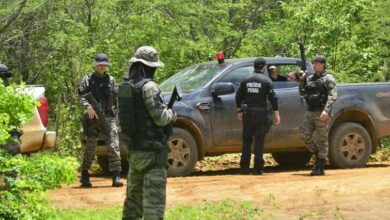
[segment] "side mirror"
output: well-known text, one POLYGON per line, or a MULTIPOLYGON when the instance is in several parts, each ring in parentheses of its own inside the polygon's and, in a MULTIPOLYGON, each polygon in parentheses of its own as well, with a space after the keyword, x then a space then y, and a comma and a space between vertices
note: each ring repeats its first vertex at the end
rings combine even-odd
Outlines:
POLYGON ((235 88, 233 84, 229 82, 221 82, 217 83, 212 87, 211 92, 212 96, 215 97, 222 95, 233 93, 235 92, 235 88))

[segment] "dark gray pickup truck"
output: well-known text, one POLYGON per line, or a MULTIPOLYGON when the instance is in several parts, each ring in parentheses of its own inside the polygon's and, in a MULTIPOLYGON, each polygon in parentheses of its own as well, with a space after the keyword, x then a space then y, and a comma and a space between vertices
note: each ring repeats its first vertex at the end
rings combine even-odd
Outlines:
MULTIPOLYGON (((173 176, 184 176, 191 173, 197 161, 207 156, 219 155, 227 153, 241 152, 241 136, 242 128, 241 123, 236 117, 235 92, 243 78, 253 73, 253 58, 244 58, 242 59, 230 59, 221 64, 214 61, 193 65, 182 70, 165 81, 161 85, 165 98, 169 99, 170 93, 175 85, 179 86, 182 99, 174 104, 174 109, 178 115, 173 135, 169 140, 169 164, 168 175, 173 176)), ((380 145, 380 139, 390 135, 390 83, 362 83, 360 84, 337 84, 338 99, 333 108, 329 140, 330 145, 329 154, 330 164, 338 168, 361 167, 367 163, 370 154, 375 152, 380 145)), ((281 125, 273 126, 266 139, 265 152, 269 152, 280 165, 302 165, 308 162, 311 156, 306 150, 305 145, 299 135, 299 127, 302 121, 306 105, 298 91, 298 81, 288 81, 274 82, 275 90, 279 98, 279 104, 281 119, 281 125)), ((267 58, 268 67, 275 66, 279 74, 286 76, 290 71, 300 70, 301 60, 297 58, 274 57, 276 58, 267 58)), ((101 166, 106 168, 106 151, 102 145, 96 149, 101 166)), ((122 136, 121 145, 123 158, 126 158, 127 151, 125 141, 122 136)), ((313 74, 312 64, 307 63, 308 74, 313 74)))

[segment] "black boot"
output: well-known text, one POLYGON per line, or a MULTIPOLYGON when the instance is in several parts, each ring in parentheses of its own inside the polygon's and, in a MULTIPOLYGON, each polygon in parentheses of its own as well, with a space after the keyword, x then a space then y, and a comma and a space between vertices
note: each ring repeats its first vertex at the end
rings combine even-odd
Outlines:
POLYGON ((325 159, 321 159, 317 158, 316 161, 316 163, 310 175, 313 176, 323 176, 325 175, 324 168, 326 161, 325 159))
POLYGON ((240 174, 246 175, 250 173, 250 169, 248 168, 240 168, 240 174))
POLYGON ((256 168, 253 172, 253 175, 263 175, 263 171, 262 170, 258 170, 256 168))
POLYGON ((319 158, 318 157, 318 151, 315 151, 314 153, 313 151, 314 161, 315 159, 314 164, 312 169, 312 173, 311 171, 310 175, 315 175, 313 174, 317 173, 318 167, 319 158))
POLYGON ((113 173, 113 181, 112 186, 115 187, 122 187, 123 185, 122 181, 121 183, 120 175, 120 171, 116 171, 114 172, 113 173))
POLYGON ((85 187, 88 188, 92 187, 92 185, 90 181, 89 176, 88 170, 82 170, 81 179, 80 178, 81 187, 85 187))

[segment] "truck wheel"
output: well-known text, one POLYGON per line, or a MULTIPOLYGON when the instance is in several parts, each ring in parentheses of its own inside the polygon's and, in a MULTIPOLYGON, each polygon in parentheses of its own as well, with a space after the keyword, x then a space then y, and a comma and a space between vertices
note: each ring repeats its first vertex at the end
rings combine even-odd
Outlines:
POLYGON ((303 152, 288 152, 272 153, 272 155, 273 157, 280 166, 284 166, 297 167, 304 166, 310 159, 312 155, 310 152, 305 151, 303 152))
POLYGON ((172 136, 168 140, 168 147, 169 145, 168 154, 168 176, 176 177, 179 176, 185 176, 190 174, 193 170, 198 159, 198 147, 196 142, 192 135, 186 130, 178 127, 174 127, 172 136))
POLYGON ((108 175, 111 173, 109 172, 108 157, 106 156, 98 156, 97 159, 98 159, 98 163, 102 170, 103 175, 108 175))
POLYGON ((333 130, 330 135, 329 148, 329 159, 331 165, 337 168, 353 168, 362 167, 368 162, 372 147, 371 139, 368 133, 364 127, 357 123, 347 122, 339 125, 333 130))

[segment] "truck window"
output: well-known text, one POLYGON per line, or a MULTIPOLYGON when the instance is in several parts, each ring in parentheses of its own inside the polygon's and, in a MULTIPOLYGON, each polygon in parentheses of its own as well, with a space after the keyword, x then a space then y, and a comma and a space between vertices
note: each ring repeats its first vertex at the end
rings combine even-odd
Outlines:
POLYGON ((295 64, 279 64, 275 65, 271 64, 268 64, 267 70, 270 78, 273 82, 275 88, 286 88, 297 87, 299 83, 298 82, 298 71, 300 70, 300 66, 295 64))
POLYGON ((219 82, 228 82, 232 83, 235 87, 236 90, 240 85, 241 81, 246 77, 252 73, 253 73, 254 69, 253 66, 246 66, 244 67, 240 67, 230 72, 222 78, 219 82))

